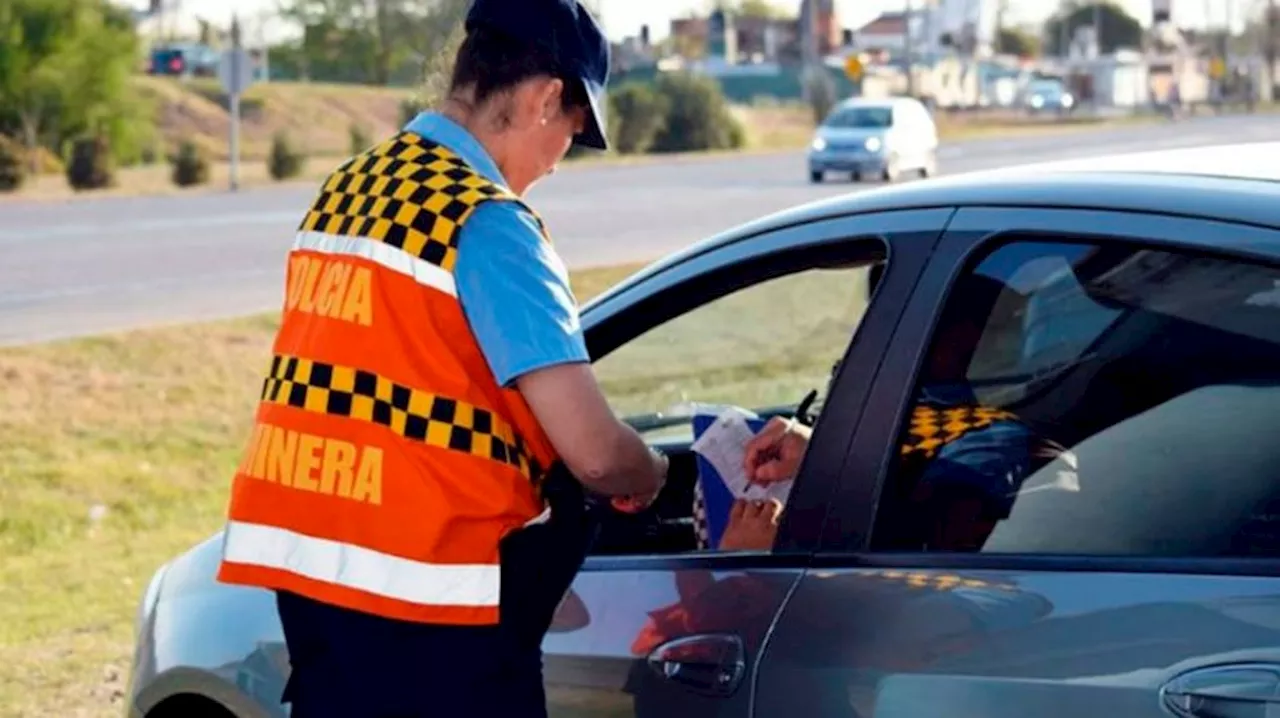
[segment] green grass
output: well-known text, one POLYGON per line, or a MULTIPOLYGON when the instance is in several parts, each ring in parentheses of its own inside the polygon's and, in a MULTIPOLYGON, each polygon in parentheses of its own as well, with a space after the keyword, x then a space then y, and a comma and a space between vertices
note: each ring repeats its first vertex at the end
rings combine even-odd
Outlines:
MULTIPOLYGON (((212 534, 221 525, 230 477, 247 437, 255 399, 276 324, 274 316, 255 317, 0 350, 0 716, 31 718, 119 716, 130 659, 134 613, 146 580, 159 565, 212 534)), ((729 296, 661 326, 600 361, 596 370, 617 411, 624 413, 658 412, 686 400, 762 405, 798 401, 810 388, 821 388, 863 312, 865 291, 864 269, 814 271, 778 279, 729 296)), ((572 281, 580 299, 586 300, 630 274, 636 266, 576 272, 572 281)))

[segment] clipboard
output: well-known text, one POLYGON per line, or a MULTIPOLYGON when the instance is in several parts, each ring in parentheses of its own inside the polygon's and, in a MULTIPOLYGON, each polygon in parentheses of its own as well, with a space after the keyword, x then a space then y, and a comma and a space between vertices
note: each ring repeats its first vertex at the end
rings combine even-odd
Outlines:
MULTIPOLYGON (((694 452, 697 471, 698 491, 695 497, 695 526, 701 543, 706 549, 718 546, 727 524, 731 509, 736 497, 713 464, 702 455, 694 452)), ((694 415, 692 425, 695 442, 716 422, 722 412, 712 413, 703 412, 694 415)), ((745 420, 752 433, 758 433, 767 422, 743 410, 737 409, 745 416, 745 420)))

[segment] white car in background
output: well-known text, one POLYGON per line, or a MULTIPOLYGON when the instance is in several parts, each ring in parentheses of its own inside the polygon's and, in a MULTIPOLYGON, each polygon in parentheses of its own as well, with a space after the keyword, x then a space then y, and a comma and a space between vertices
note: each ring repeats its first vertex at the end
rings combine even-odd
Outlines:
POLYGON ((828 172, 849 173, 855 182, 869 176, 876 176, 887 182, 897 181, 904 173, 912 172, 926 178, 937 172, 938 132, 932 116, 921 101, 908 97, 854 98, 838 104, 817 129, 808 154, 808 165, 811 182, 822 182, 828 172))

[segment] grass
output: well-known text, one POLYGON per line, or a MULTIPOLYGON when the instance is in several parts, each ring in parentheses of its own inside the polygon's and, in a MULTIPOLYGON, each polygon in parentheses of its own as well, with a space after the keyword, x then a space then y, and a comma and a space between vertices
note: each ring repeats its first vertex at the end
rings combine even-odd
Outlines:
MULTIPOLYGON (((247 436, 257 389, 276 325, 273 315, 206 323, 0 350, 0 716, 7 718, 119 717, 130 663, 134 613, 147 579, 160 564, 211 535, 221 525, 229 480, 247 436)), ((714 302, 654 330, 601 360, 596 370, 617 411, 653 412, 687 399, 755 404, 795 402, 810 388, 823 386, 833 361, 840 355, 864 308, 865 269, 815 271, 778 279, 714 302)), ((625 266, 575 272, 572 282, 580 299, 591 298, 638 268, 625 266)))

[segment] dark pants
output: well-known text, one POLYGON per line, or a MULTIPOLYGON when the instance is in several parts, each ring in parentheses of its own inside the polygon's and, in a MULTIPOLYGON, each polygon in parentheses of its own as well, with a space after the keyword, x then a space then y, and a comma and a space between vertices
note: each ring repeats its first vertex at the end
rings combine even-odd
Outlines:
POLYGON ((501 716, 505 718, 546 718, 539 647, 519 646, 501 626, 464 626, 430 625, 392 620, 322 604, 294 594, 279 593, 277 601, 293 672, 281 700, 292 704, 292 718, 432 718, 436 716, 501 716))
POLYGON ((581 486, 559 465, 545 479, 542 489, 552 508, 552 520, 511 533, 500 545, 502 576, 499 625, 478 627, 421 624, 394 620, 327 605, 291 593, 278 593, 277 602, 292 670, 282 701, 292 704, 292 718, 426 718, 464 716, 515 718, 543 718, 547 716, 542 678, 541 643, 556 608, 570 586, 595 535, 596 521, 589 515, 581 486))

